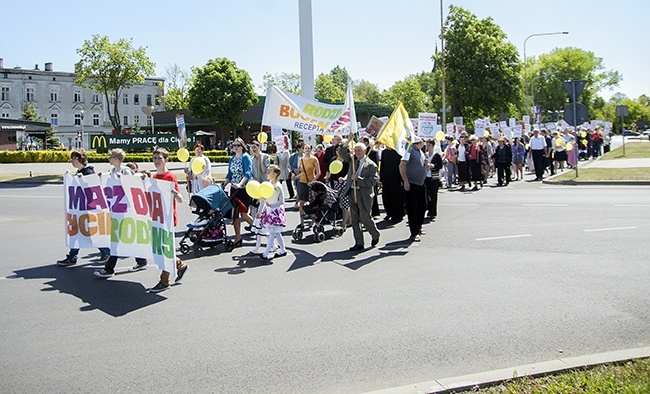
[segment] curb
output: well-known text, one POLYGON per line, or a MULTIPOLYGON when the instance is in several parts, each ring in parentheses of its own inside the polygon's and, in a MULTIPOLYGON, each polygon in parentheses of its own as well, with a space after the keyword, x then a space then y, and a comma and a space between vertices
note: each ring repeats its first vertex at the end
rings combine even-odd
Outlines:
POLYGON ((579 368, 596 366, 602 364, 619 362, 650 357, 650 346, 630 349, 568 358, 559 358, 554 360, 491 371, 484 372, 449 378, 442 378, 410 385, 369 392, 365 394, 445 394, 454 392, 467 391, 474 389, 497 384, 520 377, 537 377, 579 368))
POLYGON ((544 184, 554 185, 577 186, 591 186, 595 185, 604 186, 614 186, 618 185, 625 186, 650 186, 650 181, 634 181, 630 180, 628 181, 623 180, 619 181, 555 181, 551 179, 541 181, 544 184))

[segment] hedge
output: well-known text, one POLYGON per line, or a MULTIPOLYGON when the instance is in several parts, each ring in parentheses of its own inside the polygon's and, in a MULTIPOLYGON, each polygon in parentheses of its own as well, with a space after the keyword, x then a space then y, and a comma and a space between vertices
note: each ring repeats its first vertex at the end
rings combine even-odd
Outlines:
MULTIPOLYGON (((0 151, 0 163, 29 163, 68 162, 70 159, 70 151, 0 151)), ((213 150, 203 152, 213 163, 227 163, 230 158, 226 150, 213 150)), ((152 153, 126 153, 126 162, 148 162, 152 161, 152 153)), ((100 153, 88 151, 88 161, 92 163, 97 163, 108 162, 109 153, 100 153)), ((170 152, 170 161, 179 161, 175 152, 170 152)))

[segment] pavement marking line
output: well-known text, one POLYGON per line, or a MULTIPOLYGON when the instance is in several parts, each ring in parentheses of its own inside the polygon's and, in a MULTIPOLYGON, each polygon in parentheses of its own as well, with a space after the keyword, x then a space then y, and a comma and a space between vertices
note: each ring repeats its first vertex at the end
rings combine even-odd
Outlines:
POLYGON ((534 203, 531 203, 527 204, 521 204, 522 207, 566 207, 569 205, 567 204, 547 203, 537 203, 539 204, 534 203))
POLYGON ((582 230, 585 232, 592 232, 609 231, 628 230, 633 229, 637 229, 637 227, 636 226, 633 226, 629 227, 624 227, 610 228, 592 229, 588 229, 582 230))
POLYGON ((61 199, 64 197, 62 196, 33 196, 13 195, 0 195, 0 198, 15 198, 26 199, 30 198, 35 199, 61 199))
POLYGON ((519 235, 502 236, 496 237, 481 238, 477 238, 474 240, 479 241, 497 240, 506 239, 519 238, 528 237, 532 237, 532 234, 521 234, 519 235))
POLYGON ((438 205, 451 206, 478 206, 481 204, 475 203, 442 203, 438 205))

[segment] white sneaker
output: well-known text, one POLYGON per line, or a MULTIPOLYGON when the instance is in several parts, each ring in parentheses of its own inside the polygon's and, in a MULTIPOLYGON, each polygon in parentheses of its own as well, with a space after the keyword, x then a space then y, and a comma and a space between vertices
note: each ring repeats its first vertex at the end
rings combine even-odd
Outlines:
POLYGON ((130 272, 135 272, 139 271, 144 270, 147 268, 147 264, 141 264, 143 265, 137 264, 127 270, 130 272))

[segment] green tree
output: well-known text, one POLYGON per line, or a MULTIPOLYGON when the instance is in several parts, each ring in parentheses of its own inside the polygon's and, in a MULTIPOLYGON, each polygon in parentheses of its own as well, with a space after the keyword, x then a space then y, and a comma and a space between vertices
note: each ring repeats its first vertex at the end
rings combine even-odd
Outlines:
POLYGON ((271 74, 266 72, 263 77, 263 83, 259 87, 265 91, 270 83, 271 84, 287 92, 297 95, 301 95, 301 78, 300 74, 294 73, 287 73, 283 72, 281 73, 271 74))
POLYGON ((321 74, 316 78, 315 85, 315 99, 320 101, 334 103, 342 103, 345 101, 346 89, 341 89, 334 81, 330 75, 326 74, 321 74))
POLYGON ((22 119, 30 121, 39 121, 42 119, 39 115, 38 110, 34 104, 33 102, 26 102, 26 103, 23 109, 21 116, 22 119))
POLYGON ((439 113, 442 107, 441 86, 441 80, 440 75, 434 72, 428 72, 424 71, 414 76, 420 85, 421 91, 425 93, 425 110, 428 112, 432 112, 439 113))
MULTIPOLYGON (((507 109, 509 104, 519 102, 521 89, 521 66, 516 48, 513 44, 507 41, 507 36, 491 18, 479 19, 473 14, 463 8, 451 5, 445 23, 445 72, 447 101, 451 108, 453 116, 463 116, 468 119, 472 119, 487 116, 493 117, 507 109)), ((440 64, 440 54, 434 56, 435 64, 440 64)), ((440 73, 442 67, 437 67, 436 73, 440 73)))
POLYGON ((349 74, 346 69, 341 67, 337 65, 337 66, 332 69, 328 75, 332 80, 337 87, 346 93, 347 89, 348 82, 350 79, 349 74))
POLYGON ((192 74, 188 96, 188 108, 193 117, 209 119, 223 129, 234 128, 242 123, 241 115, 258 101, 249 73, 242 69, 237 68, 236 63, 226 58, 211 59, 203 68, 192 68, 192 74))
POLYGON ((379 104, 381 98, 381 94, 377 85, 371 83, 365 80, 362 80, 355 83, 353 89, 353 95, 355 102, 361 102, 375 105, 379 104))
POLYGON ((74 65, 77 76, 76 83, 85 88, 92 89, 104 95, 108 104, 111 96, 115 98, 112 112, 110 105, 107 104, 107 110, 112 126, 120 134, 122 126, 118 109, 118 105, 122 90, 144 82, 144 77, 154 75, 155 64, 146 56, 146 48, 141 47, 135 48, 132 44, 132 40, 120 39, 113 44, 107 36, 93 35, 91 40, 86 40, 80 49, 76 49, 81 60, 74 65))
POLYGON ((605 70, 602 58, 596 57, 593 52, 589 52, 578 48, 556 48, 548 54, 543 54, 537 59, 532 59, 527 68, 531 71, 531 90, 536 104, 541 105, 543 110, 554 110, 563 109, 570 101, 569 96, 563 86, 563 81, 572 80, 587 80, 583 91, 578 100, 586 106, 590 112, 594 109, 595 100, 599 91, 605 88, 611 88, 618 85, 621 80, 621 76, 617 71, 605 70))
POLYGON ((188 100, 187 96, 188 88, 188 71, 182 70, 178 64, 174 64, 174 65, 166 67, 165 73, 166 77, 165 82, 165 108, 168 110, 179 110, 188 108, 188 100))
POLYGON ((411 117, 417 117, 419 112, 423 112, 426 108, 425 103, 427 96, 422 90, 417 77, 412 75, 401 81, 396 82, 394 85, 383 93, 381 99, 381 104, 394 109, 398 104, 400 100, 411 117))

